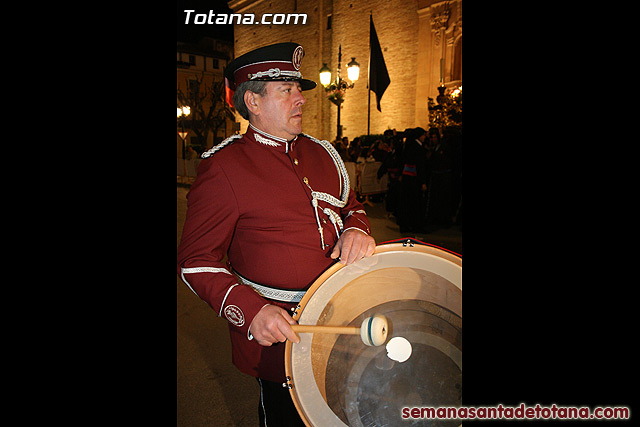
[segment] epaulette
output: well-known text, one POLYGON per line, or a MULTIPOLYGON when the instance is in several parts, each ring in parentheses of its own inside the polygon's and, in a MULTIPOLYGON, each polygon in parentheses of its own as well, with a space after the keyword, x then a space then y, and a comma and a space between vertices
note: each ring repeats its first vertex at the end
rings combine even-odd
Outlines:
POLYGON ((216 152, 228 145, 237 139, 242 138, 243 135, 239 134, 236 134, 226 139, 219 144, 213 147, 207 151, 202 153, 200 157, 204 159, 209 157, 215 153, 216 152))

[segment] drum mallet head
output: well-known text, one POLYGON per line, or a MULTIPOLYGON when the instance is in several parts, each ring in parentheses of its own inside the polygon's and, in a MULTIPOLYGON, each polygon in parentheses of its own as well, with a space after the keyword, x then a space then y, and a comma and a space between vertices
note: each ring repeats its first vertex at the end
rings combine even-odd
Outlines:
POLYGON ((388 322, 385 316, 381 315, 374 315, 374 316, 365 318, 360 329, 360 336, 365 345, 370 346, 380 346, 386 342, 388 331, 388 322))

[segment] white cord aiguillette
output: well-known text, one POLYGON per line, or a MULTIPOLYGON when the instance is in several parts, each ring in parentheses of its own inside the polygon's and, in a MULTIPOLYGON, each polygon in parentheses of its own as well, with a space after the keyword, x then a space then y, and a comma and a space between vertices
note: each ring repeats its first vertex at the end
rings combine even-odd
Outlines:
POLYGON ((350 189, 350 181, 344 163, 335 149, 327 140, 319 140, 307 134, 302 134, 306 137, 324 147, 330 155, 336 167, 338 173, 341 189, 341 198, 340 200, 329 194, 322 192, 313 191, 312 187, 307 183, 307 187, 311 190, 312 202, 315 214, 319 232, 321 239, 321 248, 325 249, 324 235, 322 226, 319 219, 318 210, 327 215, 334 226, 338 237, 343 229, 343 223, 338 213, 328 208, 319 208, 318 201, 321 200, 337 208, 342 208, 346 205, 350 189))

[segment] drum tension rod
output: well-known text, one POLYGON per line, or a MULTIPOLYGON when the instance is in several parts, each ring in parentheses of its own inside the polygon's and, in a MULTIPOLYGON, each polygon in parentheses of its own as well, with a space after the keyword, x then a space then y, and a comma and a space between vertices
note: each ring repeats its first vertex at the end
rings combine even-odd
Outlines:
POLYGON ((288 388, 290 391, 293 387, 293 384, 291 384, 291 378, 290 376, 286 376, 285 379, 286 380, 282 385, 283 388, 288 388))
POLYGON ((297 313, 301 306, 300 305, 299 303, 296 307, 292 307, 291 309, 292 313, 292 317, 297 315, 297 313))

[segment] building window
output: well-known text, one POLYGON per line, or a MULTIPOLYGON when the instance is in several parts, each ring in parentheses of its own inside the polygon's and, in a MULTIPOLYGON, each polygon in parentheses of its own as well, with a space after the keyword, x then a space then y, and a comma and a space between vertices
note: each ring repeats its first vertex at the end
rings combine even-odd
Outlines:
POLYGON ((219 60, 217 59, 213 59, 213 68, 215 69, 219 69, 219 60))
POLYGON ((332 16, 330 13, 327 17, 327 30, 331 30, 332 26, 332 16))
POLYGON ((190 65, 194 65, 196 64, 196 60, 195 55, 189 55, 189 63, 190 65))

